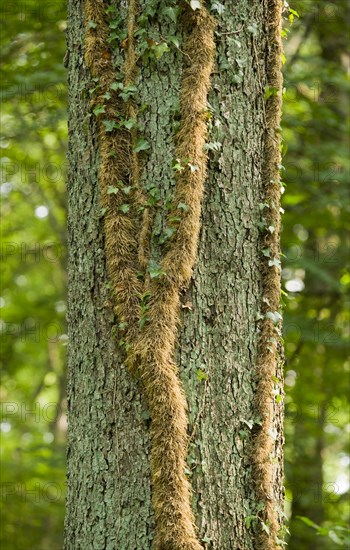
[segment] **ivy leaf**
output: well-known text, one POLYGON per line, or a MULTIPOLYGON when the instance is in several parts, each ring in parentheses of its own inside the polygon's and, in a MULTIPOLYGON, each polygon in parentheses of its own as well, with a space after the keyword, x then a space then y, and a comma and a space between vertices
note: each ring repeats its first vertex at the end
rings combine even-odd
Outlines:
POLYGON ((165 15, 169 17, 174 23, 176 23, 179 12, 179 7, 168 7, 163 10, 165 15))
POLYGON ((112 186, 108 186, 108 188, 107 193, 110 194, 117 194, 118 191, 119 193, 119 188, 112 186))
POLYGON ((169 51, 169 48, 166 42, 162 42, 158 45, 154 46, 154 50, 156 59, 160 59, 163 55, 165 52, 169 51))
POLYGON ((132 85, 124 87, 123 88, 123 92, 120 92, 120 96, 124 101, 128 101, 129 98, 133 96, 134 96, 137 91, 137 87, 132 85))
POLYGON ((176 229, 172 227, 166 227, 163 232, 163 234, 159 240, 160 244, 162 244, 171 238, 176 231, 176 229))
POLYGON ((129 119, 123 122, 124 127, 125 127, 130 130, 131 129, 136 126, 137 122, 136 119, 129 119))
POLYGON ((201 9, 201 2, 197 0, 190 0, 190 5, 193 10, 200 9, 201 9))
POLYGON ((181 160, 179 159, 175 159, 177 160, 173 161, 172 168, 173 170, 180 171, 180 172, 184 170, 184 168, 181 164, 181 160))
POLYGON ((119 208, 120 211, 126 214, 130 209, 130 205, 128 204, 122 204, 119 208))
POLYGON ((249 25, 247 28, 248 32, 254 36, 256 36, 258 32, 258 30, 256 24, 252 25, 249 25))
POLYGON ((121 90, 125 87, 124 86, 122 82, 114 82, 110 85, 110 89, 115 90, 113 91, 121 90))
POLYGON ((138 152, 149 149, 150 147, 150 145, 148 141, 143 138, 139 138, 137 141, 135 146, 133 150, 136 152, 138 152))
POLYGON ((97 27, 97 23, 91 20, 90 20, 88 24, 88 28, 93 29, 95 29, 97 27))
POLYGON ((277 258, 273 258, 271 261, 270 259, 268 263, 269 267, 270 267, 274 266, 280 268, 281 266, 281 261, 277 258))
POLYGON ((179 202, 177 208, 182 210, 186 212, 187 210, 188 212, 189 206, 182 202, 179 202))
POLYGON ((180 43, 177 37, 175 36, 169 36, 168 38, 169 42, 173 44, 176 48, 179 48, 180 44, 180 43))
POLYGON ((144 410, 141 414, 141 417, 145 420, 151 419, 150 418, 150 413, 147 409, 145 412, 144 410))
POLYGON ((214 11, 218 11, 216 12, 220 15, 222 15, 225 9, 225 7, 222 3, 218 2, 213 2, 211 9, 214 11))
POLYGON ((198 381, 207 380, 207 374, 201 369, 197 369, 197 379, 198 381))
POLYGON ((152 279, 153 279, 166 274, 159 264, 153 260, 150 260, 148 266, 147 270, 151 278, 152 279))
POLYGON ((204 145, 204 149, 207 150, 219 151, 221 149, 222 145, 220 142, 209 142, 204 145))
POLYGON ((270 257, 270 248, 266 248, 262 250, 264 256, 266 257, 270 257))
POLYGON ((281 319, 282 321, 282 315, 278 312, 277 311, 275 312, 270 311, 265 314, 265 318, 270 320, 276 325, 278 324, 281 319))
POLYGON ((190 167, 191 173, 192 173, 199 170, 199 167, 196 165, 194 165, 190 163, 188 163, 189 169, 190 167))
POLYGON ((106 132, 111 132, 118 127, 117 123, 115 121, 109 120, 103 120, 103 122, 105 129, 106 132))
POLYGON ((95 116, 97 116, 103 113, 105 113, 105 107, 103 105, 99 105, 97 106, 93 109, 93 114, 94 112, 95 116))
POLYGON ((265 88, 265 92, 264 97, 265 101, 269 99, 272 96, 277 96, 278 94, 278 88, 276 87, 272 87, 266 86, 265 88))
POLYGON ((122 188, 122 191, 127 195, 129 195, 132 189, 132 186, 126 186, 122 188))

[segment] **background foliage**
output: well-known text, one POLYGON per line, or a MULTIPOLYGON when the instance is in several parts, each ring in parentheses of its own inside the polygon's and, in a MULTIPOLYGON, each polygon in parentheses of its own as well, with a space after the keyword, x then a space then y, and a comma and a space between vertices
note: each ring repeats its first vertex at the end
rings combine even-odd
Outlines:
MULTIPOLYGON (((67 134, 65 50, 65 1, 26 1, 2 4, 2 109, 1 174, 2 224, 0 318, 2 355, 1 416, 2 462, 1 491, 2 527, 0 541, 3 549, 61 549, 64 508, 65 480, 65 352, 66 236, 65 155, 67 134)), ((289 546, 299 550, 315 548, 330 550, 346 545, 349 485, 346 474, 350 459, 347 391, 349 371, 348 350, 348 289, 350 277, 347 271, 347 172, 348 64, 349 7, 346 0, 332 1, 294 0, 291 11, 286 9, 285 46, 284 159, 282 171, 285 184, 282 247, 283 283, 285 292, 286 400, 286 512, 289 519, 289 546)))

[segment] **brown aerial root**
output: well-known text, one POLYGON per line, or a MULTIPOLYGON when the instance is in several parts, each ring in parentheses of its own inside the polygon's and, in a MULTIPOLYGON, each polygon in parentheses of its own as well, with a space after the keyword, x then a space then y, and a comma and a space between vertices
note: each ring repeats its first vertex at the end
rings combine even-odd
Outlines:
MULTIPOLYGON (((133 140, 126 128, 107 132, 102 120, 118 120, 129 116, 131 107, 123 102, 118 93, 110 88, 115 79, 115 71, 112 61, 112 53, 108 44, 109 29, 106 17, 106 3, 102 0, 85 0, 85 62, 93 77, 97 77, 97 94, 93 101, 94 106, 104 105, 106 111, 97 118, 100 152, 99 171, 98 175, 101 205, 105 210, 104 217, 106 254, 110 279, 112 283, 115 300, 115 309, 120 322, 125 326, 124 338, 129 341, 137 326, 139 315, 139 297, 142 291, 142 284, 137 276, 138 264, 138 224, 137 217, 140 204, 140 192, 138 188, 138 163, 132 148, 133 140), (108 193, 110 187, 118 187, 121 183, 125 186, 133 186, 133 192, 127 197, 121 189, 114 193, 108 193), (124 213, 121 207, 127 203, 130 211, 124 213), (107 92, 112 95, 108 101, 102 96, 107 92), (89 22, 94 22, 94 29, 90 26, 89 22)), ((129 62, 127 56, 125 73, 130 80, 133 73, 135 62, 133 58, 129 62)))
MULTIPOLYGON (((106 208, 105 219, 106 252, 109 274, 113 287, 119 320, 126 324, 126 338, 130 347, 126 358, 129 369, 140 374, 151 417, 151 457, 152 493, 156 522, 154 546, 156 550, 198 550, 202 548, 197 538, 191 503, 190 485, 185 473, 188 441, 187 428, 187 406, 185 397, 173 358, 179 313, 180 292, 189 283, 196 255, 200 223, 200 215, 207 160, 204 148, 207 132, 206 122, 207 100, 215 50, 214 35, 215 22, 203 6, 194 11, 187 2, 181 2, 184 35, 184 62, 189 64, 183 70, 180 101, 181 123, 177 138, 176 155, 181 159, 188 159, 194 170, 187 167, 177 176, 173 211, 170 217, 177 217, 176 232, 165 253, 161 263, 164 274, 151 281, 146 272, 152 216, 144 207, 145 201, 139 186, 140 171, 138 158, 133 149, 136 134, 120 129, 108 133, 98 117, 100 154, 99 181, 102 207, 106 208), (108 193, 110 186, 117 186, 118 182, 134 186, 130 195, 128 212, 121 212, 120 208, 126 200, 122 192, 108 193), (146 325, 139 329, 141 292, 146 292, 149 300, 146 325), (144 286, 137 275, 141 268, 146 276, 144 286), (142 225, 139 218, 140 205, 143 210, 142 225), (186 208, 178 209, 179 202, 186 208)), ((85 61, 93 76, 98 78, 99 92, 94 104, 107 104, 102 119, 116 120, 120 117, 136 117, 136 109, 131 100, 126 104, 109 88, 115 76, 107 39, 109 32, 103 0, 85 0, 86 41, 85 46, 85 61), (108 103, 102 99, 107 90, 112 96, 108 103), (90 20, 96 24, 91 29, 90 20)), ((128 35, 124 69, 126 86, 134 81, 136 73, 136 60, 134 43, 136 0, 128 0, 128 35)))
MULTIPOLYGON (((281 36, 282 4, 281 0, 267 0, 268 21, 267 86, 278 90, 266 101, 266 129, 263 174, 263 202, 270 206, 263 211, 267 227, 274 227, 273 233, 267 230, 262 239, 262 249, 270 248, 270 258, 261 257, 262 293, 261 313, 265 316, 267 312, 278 312, 280 305, 280 271, 278 267, 268 265, 269 260, 280 258, 279 240, 280 228, 280 185, 279 166, 281 161, 280 148, 280 128, 282 96, 282 84, 281 61, 282 51, 281 36)), ((273 463, 275 443, 273 436, 274 400, 272 391, 274 382, 273 377, 277 375, 278 366, 281 360, 279 353, 280 346, 273 321, 265 317, 261 322, 261 328, 256 366, 256 388, 255 411, 262 421, 255 436, 252 455, 253 465, 253 473, 256 485, 256 499, 264 504, 264 510, 258 515, 267 528, 265 531, 260 523, 255 548, 259 550, 271 550, 279 547, 277 540, 279 528, 277 502, 274 493, 274 467, 273 463)))

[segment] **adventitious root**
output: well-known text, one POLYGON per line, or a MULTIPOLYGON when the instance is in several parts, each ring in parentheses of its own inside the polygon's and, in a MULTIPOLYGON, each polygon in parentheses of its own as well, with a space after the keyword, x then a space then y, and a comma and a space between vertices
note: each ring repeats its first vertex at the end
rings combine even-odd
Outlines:
MULTIPOLYGON (((279 341, 273 321, 265 317, 261 324, 258 355, 256 365, 256 379, 257 383, 255 408, 262 422, 254 439, 254 446, 252 454, 257 501, 264 503, 264 509, 260 515, 261 521, 268 527, 265 531, 260 524, 255 547, 258 550, 271 550, 279 548, 277 541, 279 527, 277 505, 274 493, 274 467, 273 463, 275 443, 272 436, 273 432, 274 405, 272 391, 280 360, 279 351, 279 341)), ((262 239, 262 249, 270 248, 270 258, 280 258, 279 240, 280 226, 280 185, 279 166, 281 161, 280 148, 280 126, 282 95, 282 78, 281 67, 282 49, 281 38, 282 4, 281 0, 266 0, 269 24, 267 66, 267 86, 278 91, 266 101, 266 129, 263 174, 264 195, 261 201, 269 206, 266 210, 266 225, 274 227, 274 232, 267 232, 262 239)), ((268 266, 269 258, 263 257, 261 262, 262 284, 262 313, 277 312, 280 306, 280 272, 278 266, 268 266)))

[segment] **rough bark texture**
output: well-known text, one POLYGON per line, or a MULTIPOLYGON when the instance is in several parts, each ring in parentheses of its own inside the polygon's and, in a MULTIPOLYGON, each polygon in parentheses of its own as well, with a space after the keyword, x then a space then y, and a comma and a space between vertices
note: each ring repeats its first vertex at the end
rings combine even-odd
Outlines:
MULTIPOLYGON (((225 11, 222 18, 217 14, 217 56, 209 101, 212 114, 209 142, 222 144, 211 150, 204 202, 198 258, 190 287, 181 298, 183 306, 177 349, 177 360, 189 407, 189 429, 191 436, 188 464, 193 490, 193 504, 200 538, 207 549, 253 550, 259 525, 255 522, 249 527, 245 518, 258 512, 251 466, 251 429, 257 416, 254 410, 255 370, 259 332, 256 316, 261 309, 261 245, 258 225, 261 215, 260 205, 263 201, 262 171, 265 139, 264 98, 267 52, 268 2, 239 0, 224 3, 225 11)), ((68 489, 65 549, 151 550, 154 531, 149 466, 149 418, 140 383, 131 377, 123 362, 114 329, 113 300, 108 282, 104 249, 103 227, 97 180, 99 156, 96 126, 92 116, 88 91, 92 84, 84 62, 83 4, 71 0, 69 8, 69 85, 70 90, 69 205, 70 278, 69 295, 70 350, 69 359, 69 402, 68 489)), ((137 84, 140 104, 149 105, 139 116, 145 137, 152 146, 144 158, 141 178, 144 184, 157 186, 163 199, 174 187, 172 166, 174 156, 173 127, 177 112, 182 66, 182 52, 172 48, 158 60, 141 64, 137 84)), ((276 470, 274 484, 275 497, 282 507, 281 402, 274 418, 277 436, 276 470)), ((176 25, 160 15, 153 22, 153 29, 160 28, 162 36, 175 35, 176 25)), ((165 221, 157 214, 155 234, 165 221)), ((157 245, 152 240, 153 253, 157 254, 157 245)), ((281 372, 274 375, 282 380, 281 372)))

